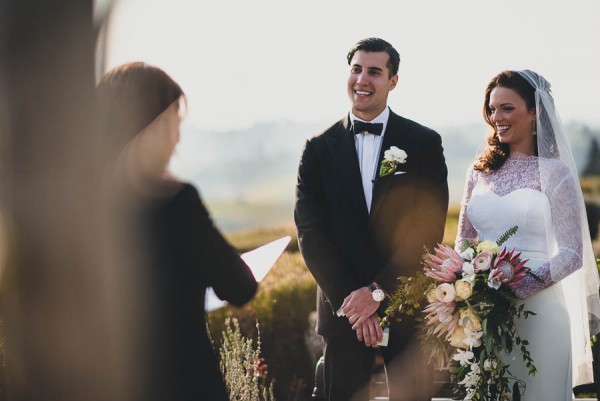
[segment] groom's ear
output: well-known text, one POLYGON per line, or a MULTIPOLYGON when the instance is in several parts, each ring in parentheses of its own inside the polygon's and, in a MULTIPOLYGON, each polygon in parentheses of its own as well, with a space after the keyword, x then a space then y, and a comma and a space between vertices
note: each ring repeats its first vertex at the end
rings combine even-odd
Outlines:
POLYGON ((398 80, 398 73, 390 78, 390 90, 392 90, 396 87, 398 80))

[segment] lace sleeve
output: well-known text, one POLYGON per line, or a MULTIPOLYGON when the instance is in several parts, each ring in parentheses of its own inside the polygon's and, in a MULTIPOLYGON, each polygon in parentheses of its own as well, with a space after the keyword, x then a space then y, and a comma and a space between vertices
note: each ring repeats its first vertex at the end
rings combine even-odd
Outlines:
POLYGON ((552 219, 552 226, 556 237, 557 253, 546 263, 535 269, 534 273, 540 278, 542 282, 529 277, 523 280, 515 290, 516 295, 520 298, 525 298, 560 281, 578 269, 582 267, 582 248, 581 223, 576 203, 576 189, 574 179, 569 175, 565 175, 553 189, 549 196, 552 219))
POLYGON ((455 242, 455 249, 459 252, 464 240, 473 241, 477 239, 477 233, 469 219, 466 210, 472 194, 473 189, 476 183, 476 172, 471 165, 467 172, 465 185, 461 202, 461 206, 458 221, 458 225, 457 234, 455 242))

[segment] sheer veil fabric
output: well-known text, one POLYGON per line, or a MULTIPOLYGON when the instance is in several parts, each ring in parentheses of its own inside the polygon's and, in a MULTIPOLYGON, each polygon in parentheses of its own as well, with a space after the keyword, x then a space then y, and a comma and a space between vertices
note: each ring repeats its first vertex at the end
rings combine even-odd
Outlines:
POLYGON ((566 208, 553 216, 546 216, 545 227, 549 234, 553 232, 553 225, 561 225, 562 231, 568 233, 568 238, 556 239, 554 235, 547 235, 547 250, 551 250, 550 269, 552 282, 561 282, 567 303, 570 321, 573 370, 573 386, 593 381, 592 358, 590 336, 600 332, 600 306, 599 291, 600 285, 587 222, 587 218, 583 196, 581 191, 575 162, 564 127, 558 115, 550 89, 550 84, 545 78, 530 70, 517 71, 523 77, 535 88, 536 110, 536 129, 541 193, 557 195, 556 191, 563 191, 566 195, 563 203, 566 208), (564 268, 565 264, 574 264, 582 267, 565 278, 568 273, 564 268), (574 246, 563 247, 559 244, 565 241, 574 246))

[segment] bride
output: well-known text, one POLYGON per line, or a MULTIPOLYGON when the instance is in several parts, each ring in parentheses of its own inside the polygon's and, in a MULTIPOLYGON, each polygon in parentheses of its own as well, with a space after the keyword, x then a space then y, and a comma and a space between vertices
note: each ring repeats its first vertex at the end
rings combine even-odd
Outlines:
POLYGON ((599 332, 600 303, 598 299, 599 280, 589 234, 583 199, 573 158, 567 138, 555 108, 548 81, 533 71, 503 71, 491 80, 485 91, 484 118, 492 129, 485 149, 468 172, 461 208, 456 245, 459 249, 464 240, 497 240, 509 227, 518 226, 518 232, 503 245, 523 253, 521 259, 528 259, 527 265, 541 280, 528 277, 515 290, 516 294, 535 315, 517 322, 517 329, 521 337, 529 341, 528 347, 537 369, 536 376, 530 376, 524 362, 516 355, 507 355, 505 360, 512 375, 526 383, 524 401, 572 400, 572 387, 593 381, 590 336, 599 332))

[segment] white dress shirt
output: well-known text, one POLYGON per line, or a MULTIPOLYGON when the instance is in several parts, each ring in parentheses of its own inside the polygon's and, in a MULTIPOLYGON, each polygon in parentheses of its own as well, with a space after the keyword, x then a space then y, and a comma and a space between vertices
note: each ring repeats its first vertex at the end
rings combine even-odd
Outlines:
MULTIPOLYGON (((371 121, 365 121, 357 117, 350 111, 350 119, 353 124, 355 120, 372 123, 382 123, 383 127, 381 135, 374 135, 366 132, 355 134, 355 145, 359 161, 365 198, 369 212, 371 208, 373 185, 377 172, 377 164, 390 112, 387 106, 382 113, 371 121)), ((341 307, 336 311, 336 315, 340 317, 345 316, 341 307)))
POLYGON ((383 129, 381 135, 374 135, 366 132, 355 134, 355 144, 359 162, 362 179, 364 195, 369 213, 371 209, 373 185, 376 177, 378 160, 389 116, 390 111, 387 106, 383 112, 371 121, 365 121, 357 117, 351 112, 350 119, 353 124, 355 120, 372 123, 383 123, 383 129))

